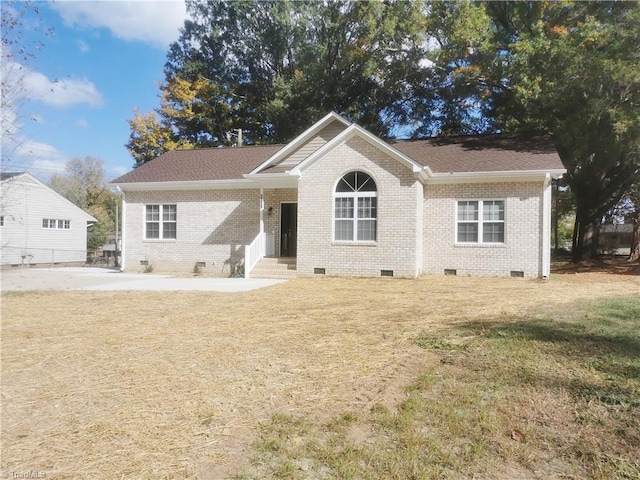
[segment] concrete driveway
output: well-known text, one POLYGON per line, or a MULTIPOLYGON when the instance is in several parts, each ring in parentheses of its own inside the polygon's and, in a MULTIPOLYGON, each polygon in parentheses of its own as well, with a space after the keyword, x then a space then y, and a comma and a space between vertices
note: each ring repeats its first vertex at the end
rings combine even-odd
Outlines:
POLYGON ((114 269, 91 267, 70 267, 66 268, 20 268, 0 271, 0 291, 65 290, 98 290, 109 291, 122 290, 157 291, 164 290, 232 292, 248 291, 281 283, 285 280, 229 278, 187 277, 175 277, 168 275, 125 273, 114 269))

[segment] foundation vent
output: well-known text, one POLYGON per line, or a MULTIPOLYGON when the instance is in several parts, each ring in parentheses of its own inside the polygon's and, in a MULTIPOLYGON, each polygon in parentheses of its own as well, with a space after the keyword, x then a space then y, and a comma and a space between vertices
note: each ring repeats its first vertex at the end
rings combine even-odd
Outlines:
POLYGON ((323 275, 326 273, 325 268, 319 268, 315 267, 314 270, 314 274, 323 275))
POLYGON ((392 270, 380 270, 382 271, 380 273, 382 277, 393 277, 394 275, 394 271, 392 270))
POLYGON ((149 262, 147 261, 149 260, 140 260, 140 265, 143 266, 147 266, 149 262))
POLYGON ((511 271, 510 274, 511 277, 520 278, 524 278, 524 272, 522 271, 511 271))
POLYGON ((456 276, 457 274, 457 270, 455 269, 445 269, 444 271, 444 275, 451 275, 456 276))

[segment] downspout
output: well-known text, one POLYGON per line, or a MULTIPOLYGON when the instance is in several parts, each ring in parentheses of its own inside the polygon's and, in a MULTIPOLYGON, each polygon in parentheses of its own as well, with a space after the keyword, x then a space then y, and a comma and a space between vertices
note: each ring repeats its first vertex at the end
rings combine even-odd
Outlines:
MULTIPOLYGON (((124 191, 118 186, 116 186, 116 191, 122 195, 122 207, 121 214, 122 222, 120 236, 121 234, 120 257, 120 271, 123 272, 126 264, 125 257, 126 250, 125 246, 126 244, 125 240, 126 224, 126 196, 124 191)), ((116 236, 116 251, 118 239, 116 236)))
POLYGON ((550 275, 551 251, 551 206, 552 200, 551 177, 549 173, 547 173, 544 180, 543 189, 542 222, 542 240, 541 244, 542 252, 542 260, 541 277, 544 279, 548 279, 550 275))

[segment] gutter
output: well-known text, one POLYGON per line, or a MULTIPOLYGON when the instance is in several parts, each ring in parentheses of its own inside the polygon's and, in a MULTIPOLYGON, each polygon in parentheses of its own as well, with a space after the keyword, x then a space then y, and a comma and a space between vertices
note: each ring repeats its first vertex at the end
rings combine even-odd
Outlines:
POLYGON ((561 177, 566 173, 566 169, 537 170, 527 170, 468 172, 433 173, 428 166, 423 168, 424 174, 418 176, 422 179, 425 178, 425 183, 437 184, 456 183, 486 183, 494 181, 513 181, 518 182, 539 180, 544 181, 547 176, 556 179, 561 177))

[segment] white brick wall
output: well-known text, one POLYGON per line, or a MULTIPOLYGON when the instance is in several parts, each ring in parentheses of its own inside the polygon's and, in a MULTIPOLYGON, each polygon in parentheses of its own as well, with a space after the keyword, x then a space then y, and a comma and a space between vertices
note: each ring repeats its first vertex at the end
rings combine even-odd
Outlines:
POLYGON ((419 253, 415 246, 421 241, 420 222, 416 220, 422 199, 422 186, 414 177, 410 169, 384 154, 366 141, 356 137, 331 152, 328 156, 308 168, 300 178, 298 197, 298 257, 297 262, 298 276, 312 276, 315 268, 325 268, 326 275, 369 276, 380 276, 380 270, 393 270, 394 276, 415 277, 420 273, 419 253), (376 182, 378 195, 377 240, 374 245, 367 245, 333 241, 334 189, 339 179, 346 173, 355 170, 367 172, 376 182))
POLYGON ((141 192, 126 192, 125 259, 125 269, 129 271, 141 271, 145 268, 139 264, 141 260, 147 260, 153 267, 155 272, 192 272, 195 262, 206 262, 206 267, 202 268, 202 274, 214 276, 229 276, 234 266, 244 258, 244 246, 249 244, 259 232, 259 189, 236 189, 238 190, 141 192), (145 208, 146 204, 177 204, 177 240, 144 240, 145 208))
MULTIPOLYGON (((392 270, 397 277, 414 277, 423 273, 443 274, 445 269, 456 269, 458 275, 507 276, 513 271, 522 271, 526 277, 533 278, 542 276, 542 182, 512 183, 489 183, 422 185, 409 169, 360 138, 355 138, 336 149, 326 158, 309 167, 300 178, 299 189, 265 189, 264 231, 274 234, 276 255, 279 255, 280 205, 284 202, 298 202, 298 276, 313 276, 315 268, 324 268, 327 275, 362 276, 380 276, 381 270, 392 270), (377 240, 373 245, 333 241, 334 191, 337 182, 346 173, 355 170, 365 171, 376 181, 378 195, 377 240), (457 200, 505 200, 505 241, 503 245, 456 245, 455 233, 457 200), (269 207, 273 208, 270 216, 266 214, 269 207)), ((202 273, 214 276, 229 276, 235 265, 244 258, 244 247, 254 239, 259 229, 259 189, 247 189, 204 191, 126 192, 125 270, 142 272, 141 260, 147 260, 157 272, 191 273, 195 262, 207 262, 202 273), (177 240, 144 240, 145 204, 177 204, 177 240)))
POLYGON ((541 264, 542 194, 543 182, 529 182, 525 183, 483 183, 440 185, 426 185, 424 191, 424 273, 443 273, 445 269, 456 269, 458 275, 493 276, 509 276, 511 271, 523 271, 526 277, 533 278, 542 276, 541 264), (455 234, 456 220, 456 204, 458 200, 475 200, 505 200, 505 241, 503 245, 464 245, 456 244, 455 234))

